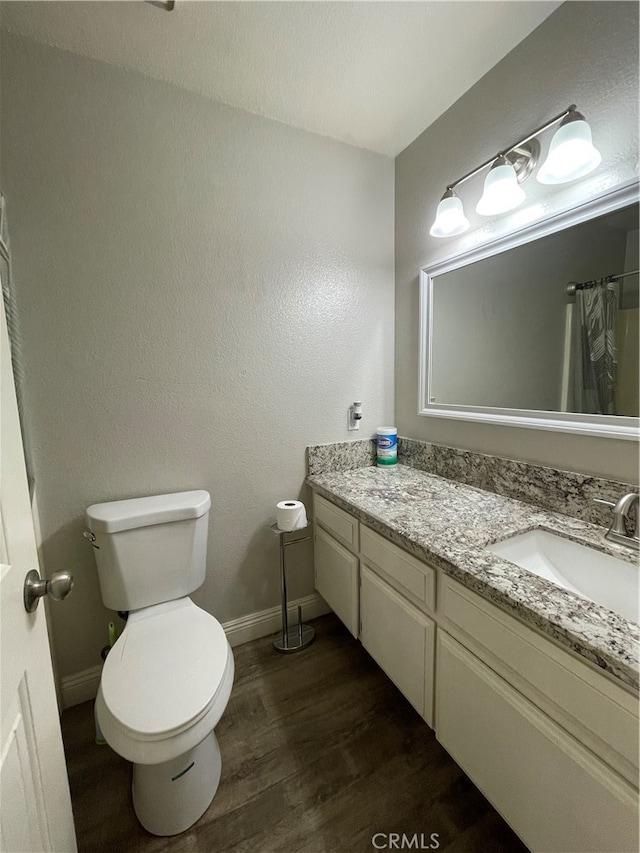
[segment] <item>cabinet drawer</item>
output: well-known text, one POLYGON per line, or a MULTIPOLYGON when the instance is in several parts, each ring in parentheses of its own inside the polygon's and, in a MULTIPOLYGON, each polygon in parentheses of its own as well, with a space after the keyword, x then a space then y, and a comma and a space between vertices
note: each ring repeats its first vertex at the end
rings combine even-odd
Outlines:
POLYGON ((498 608, 450 578, 443 576, 440 601, 441 612, 446 622, 463 632, 465 644, 516 687, 637 786, 638 751, 638 699, 626 691, 498 608))
POLYGON ((357 552, 359 547, 358 534, 359 521, 351 515, 328 501, 321 496, 316 494, 314 498, 314 518, 340 542, 353 552, 357 552))
POLYGON ((360 638, 364 647, 428 724, 433 727, 433 689, 434 665, 435 623, 409 603, 373 572, 363 566, 361 570, 360 605, 360 638))
POLYGON ((341 545, 318 526, 315 532, 314 564, 315 568, 315 587, 331 608, 354 636, 358 636, 359 611, 358 592, 358 558, 341 545))
POLYGON ((637 791, 457 642, 439 630, 437 648, 436 736, 454 759, 487 797, 532 851, 573 851, 601 853, 638 850, 638 816, 637 791))
POLYGON ((372 567, 379 569, 393 581, 401 591, 405 592, 425 605, 431 610, 435 610, 436 584, 436 574, 435 570, 365 526, 361 524, 361 556, 372 567))

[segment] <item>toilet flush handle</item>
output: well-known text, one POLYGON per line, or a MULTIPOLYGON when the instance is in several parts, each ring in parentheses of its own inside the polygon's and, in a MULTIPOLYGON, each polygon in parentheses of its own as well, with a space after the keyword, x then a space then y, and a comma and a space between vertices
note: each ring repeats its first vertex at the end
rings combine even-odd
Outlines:
POLYGON ((101 549, 96 543, 96 536, 92 531, 86 530, 81 535, 88 540, 91 544, 94 549, 101 549))

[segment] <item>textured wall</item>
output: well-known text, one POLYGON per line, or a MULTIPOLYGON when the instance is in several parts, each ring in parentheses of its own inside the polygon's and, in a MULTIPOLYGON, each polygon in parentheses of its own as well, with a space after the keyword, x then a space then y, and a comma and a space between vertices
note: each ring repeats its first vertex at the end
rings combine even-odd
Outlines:
MULTIPOLYGON (((354 398, 365 401, 362 437, 393 417, 393 161, 212 102, 167 84, 11 36, 2 37, 2 190, 6 194, 28 381, 26 398, 47 571, 72 568, 77 585, 66 603, 51 608, 59 674, 63 676, 97 664, 109 615, 102 607, 91 549, 81 537, 84 510, 91 502, 203 487, 212 494, 207 581, 194 599, 224 621, 272 606, 279 602, 277 542, 269 530, 277 499, 304 496, 305 445, 346 439, 347 406, 354 398)), ((309 547, 293 558, 294 596, 313 591, 309 547)))
MULTIPOLYGON (((638 463, 637 446, 632 442, 417 416, 419 305, 418 275, 421 268, 503 234, 535 218, 552 213, 630 179, 638 174, 638 4, 629 2, 566 2, 396 158, 396 423, 401 434, 422 440, 598 475, 626 482, 637 478, 638 463), (483 173, 459 189, 472 228, 459 238, 437 240, 428 233, 446 183, 457 179, 503 147, 513 143, 573 102, 586 114, 603 157, 603 166, 584 180, 562 187, 544 187, 532 179, 523 184, 529 198, 521 208, 496 220, 481 221, 473 209, 482 189, 483 173)), ((544 136, 545 147, 552 134, 544 136)))

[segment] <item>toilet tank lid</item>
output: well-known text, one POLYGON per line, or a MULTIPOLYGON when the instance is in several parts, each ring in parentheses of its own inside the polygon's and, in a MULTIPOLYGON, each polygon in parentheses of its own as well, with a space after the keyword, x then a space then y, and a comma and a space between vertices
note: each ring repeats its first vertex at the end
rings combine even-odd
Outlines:
POLYGON ((92 532, 110 533, 176 521, 199 518, 210 510, 211 502, 209 492, 202 490, 191 491, 108 502, 91 505, 86 511, 87 522, 92 532))

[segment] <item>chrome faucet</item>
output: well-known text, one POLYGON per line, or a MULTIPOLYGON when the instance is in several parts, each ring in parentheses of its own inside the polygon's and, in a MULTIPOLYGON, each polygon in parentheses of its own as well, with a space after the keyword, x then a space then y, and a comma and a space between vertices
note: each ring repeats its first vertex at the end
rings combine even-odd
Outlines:
POLYGON ((620 498, 615 504, 610 501, 595 498, 595 502, 612 507, 612 522, 605 536, 606 539, 614 543, 624 545, 640 552, 640 514, 639 495, 635 493, 629 493, 620 498), (634 503, 636 507, 635 529, 633 535, 628 534, 624 520, 629 518, 629 512, 634 503))

